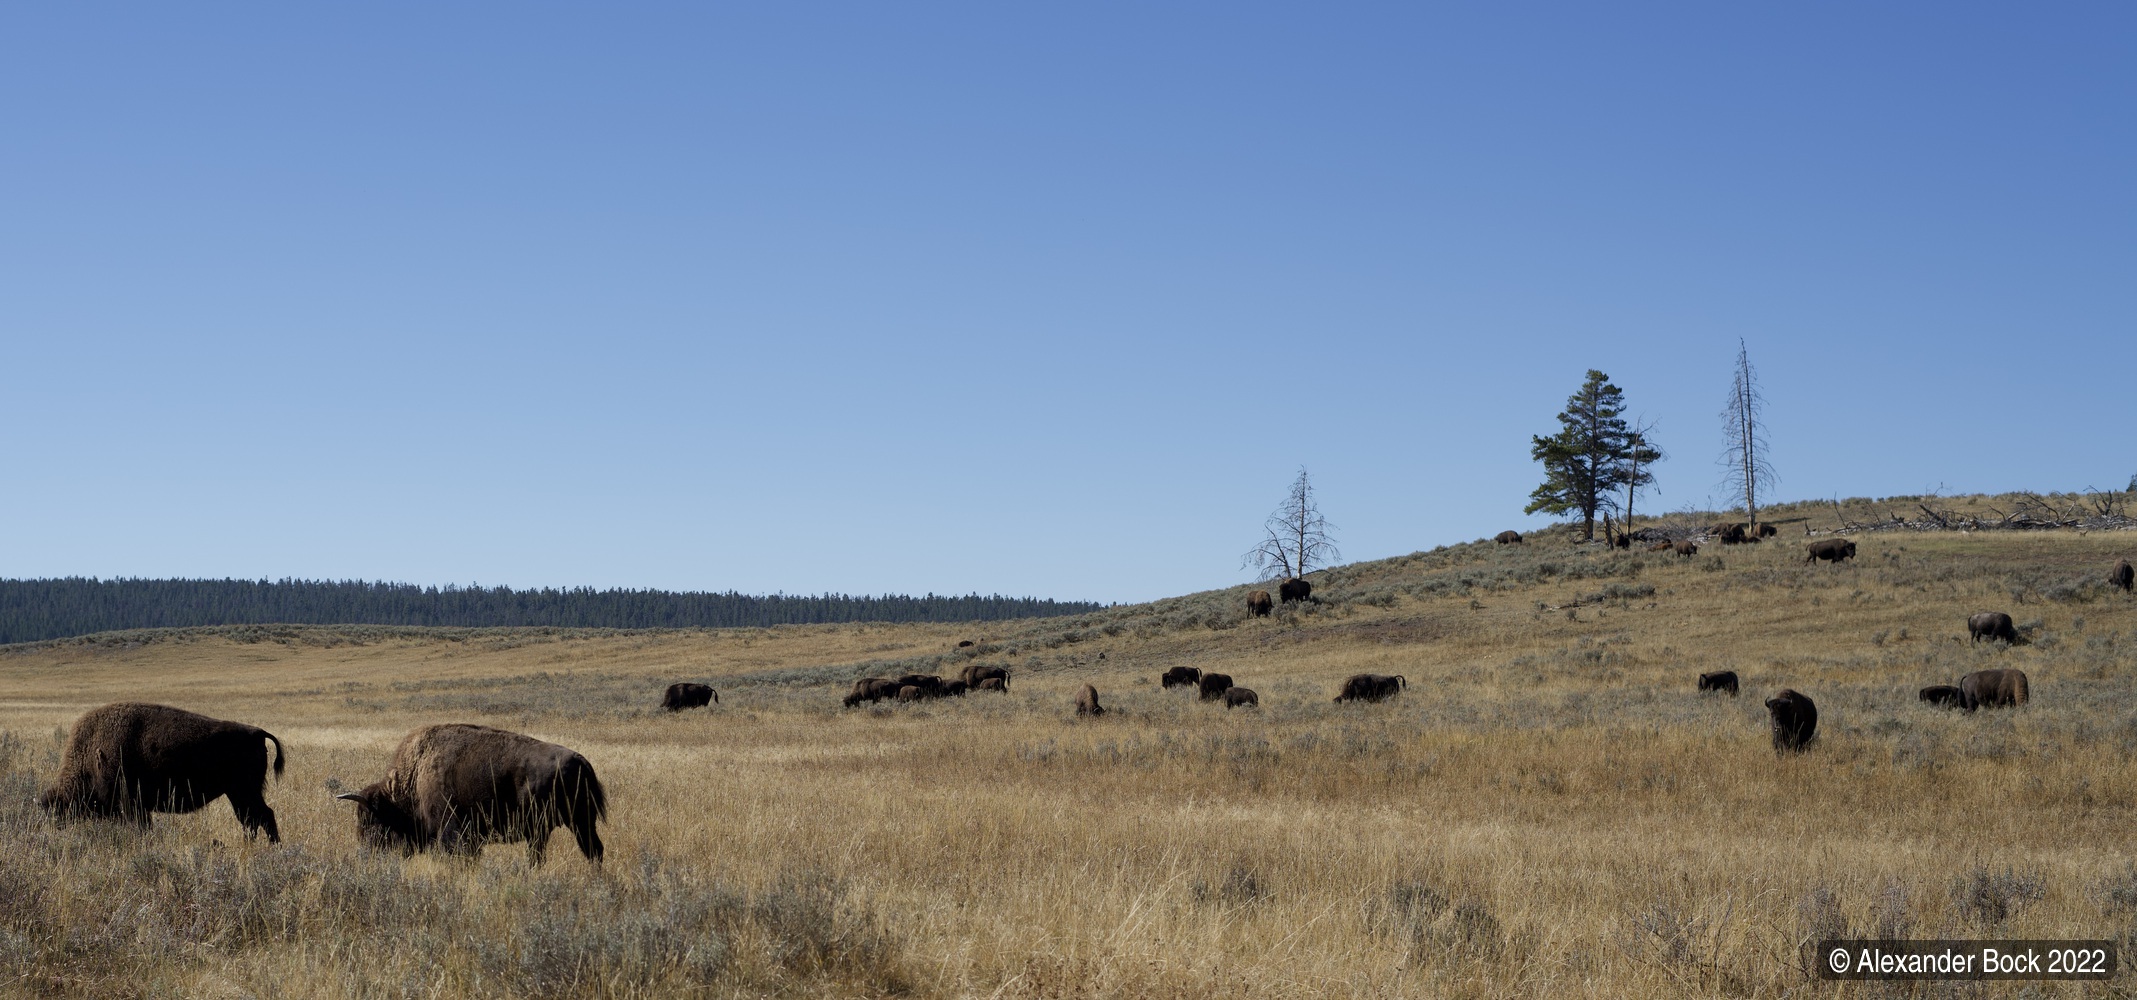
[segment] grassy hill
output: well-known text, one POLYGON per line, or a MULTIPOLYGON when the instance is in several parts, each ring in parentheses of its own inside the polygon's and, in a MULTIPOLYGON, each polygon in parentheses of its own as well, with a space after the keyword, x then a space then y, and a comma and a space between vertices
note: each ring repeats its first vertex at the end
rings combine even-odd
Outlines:
MULTIPOLYGON (((2110 938, 2137 944, 2137 861, 2127 831, 2137 796, 2137 603, 2101 583, 2117 556, 2137 557, 2137 534, 2115 531, 1865 531, 1853 564, 1805 564, 1803 533, 1876 522, 1897 500, 1774 508, 1781 538, 1678 556, 1573 544, 1555 530, 1517 546, 1470 543, 1316 574, 1317 602, 1251 618, 1242 586, 1065 618, 959 625, 830 625, 694 631, 446 630, 277 626, 114 633, 0 650, 0 886, 0 950, 23 992, 177 995, 1176 997, 1233 996, 1770 995, 1815 988, 1802 944, 1826 936, 2110 938), (538 872, 507 844, 475 863, 362 855, 336 790, 374 780, 401 733, 434 721, 484 721, 574 746, 595 763, 612 795, 608 866, 597 875, 561 840, 538 872), (80 710, 117 699, 161 701, 265 726, 290 747, 290 773, 269 790, 286 842, 248 845, 225 806, 158 820, 154 832, 49 824, 31 802, 80 710), (958 669, 971 661, 1011 667, 1011 694, 845 710, 838 700, 855 676, 958 669), (1919 704, 1915 689, 1991 665, 2026 670, 2034 702, 2021 710, 1956 714, 1919 704), (1821 738, 1808 755, 1775 757, 1760 701, 1785 686, 1817 700, 1821 738), (1223 671, 1261 694, 1260 709, 1227 711, 1154 683, 1176 664, 1223 671), (1342 677, 1364 671, 1406 675, 1409 691, 1380 706, 1331 703, 1342 677), (722 705, 672 716, 656 709, 660 687, 682 678, 714 682, 722 705), (1967 614, 2008 610, 2026 634, 2018 646, 1966 642, 1967 614), (1720 668, 1743 675, 1742 698, 1695 695, 1693 676, 1720 668), (1094 683, 1113 714, 1078 721, 1072 692, 1094 683)), ((1937 511, 1995 509, 1998 497, 1921 501, 1937 511)), ((1717 516, 1687 512, 1642 527, 1690 529, 1717 516)))

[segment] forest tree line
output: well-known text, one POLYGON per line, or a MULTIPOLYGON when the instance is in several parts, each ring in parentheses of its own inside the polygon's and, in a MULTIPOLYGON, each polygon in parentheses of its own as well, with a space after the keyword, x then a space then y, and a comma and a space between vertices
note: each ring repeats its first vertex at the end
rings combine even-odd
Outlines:
POLYGON ((124 629, 251 624, 347 624, 460 627, 705 628, 848 622, 964 622, 1079 614, 1103 608, 1099 603, 976 595, 799 596, 588 588, 433 587, 396 583, 354 581, 59 578, 55 579, 0 579, 0 644, 36 641, 124 629))

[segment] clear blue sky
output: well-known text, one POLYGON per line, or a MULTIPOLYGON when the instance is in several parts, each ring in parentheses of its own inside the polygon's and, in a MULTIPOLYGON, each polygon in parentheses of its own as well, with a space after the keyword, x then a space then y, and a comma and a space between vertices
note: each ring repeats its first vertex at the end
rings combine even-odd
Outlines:
POLYGON ((296 577, 801 592, 991 592, 1126 602, 1244 581, 1238 561, 1303 465, 1349 559, 1384 557, 1542 522, 1519 514, 1540 473, 1527 451, 1591 366, 1608 372, 1667 451, 1656 509, 1719 499, 1720 410, 1739 337, 1764 380, 1778 498, 2123 485, 2137 469, 2137 8, 2127 4, 1452 5, 864 4, 308 4, 13 4, 0 13, 0 435, 0 575, 296 577))

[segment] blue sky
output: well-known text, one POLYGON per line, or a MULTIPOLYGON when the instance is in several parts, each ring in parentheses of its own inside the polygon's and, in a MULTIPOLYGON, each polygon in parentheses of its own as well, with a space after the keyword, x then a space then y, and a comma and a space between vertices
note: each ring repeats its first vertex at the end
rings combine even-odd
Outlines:
POLYGON ((1763 379, 1778 498, 2121 486, 2137 469, 2131 435, 2137 254, 2137 10, 2125 4, 2008 5, 1072 5, 439 5, 13 5, 0 14, 0 433, 11 474, 0 494, 0 574, 336 578, 800 592, 996 592, 1127 602, 1228 584, 1298 468, 1307 467, 1347 558, 1372 559, 1541 523, 1519 513, 1541 473, 1527 451, 1591 366, 1608 372, 1666 450, 1655 510, 1720 498, 1721 409, 1739 337, 1763 379))

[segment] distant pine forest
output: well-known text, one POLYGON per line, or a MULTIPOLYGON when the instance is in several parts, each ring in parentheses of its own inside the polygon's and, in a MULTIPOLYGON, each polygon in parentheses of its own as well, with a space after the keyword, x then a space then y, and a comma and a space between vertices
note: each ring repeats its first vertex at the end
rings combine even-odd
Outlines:
POLYGON ((849 622, 964 622, 1079 614, 1103 608, 1099 603, 995 596, 800 596, 582 588, 438 587, 363 581, 131 579, 0 579, 0 644, 30 642, 125 629, 254 624, 348 624, 445 627, 706 628, 849 622))

